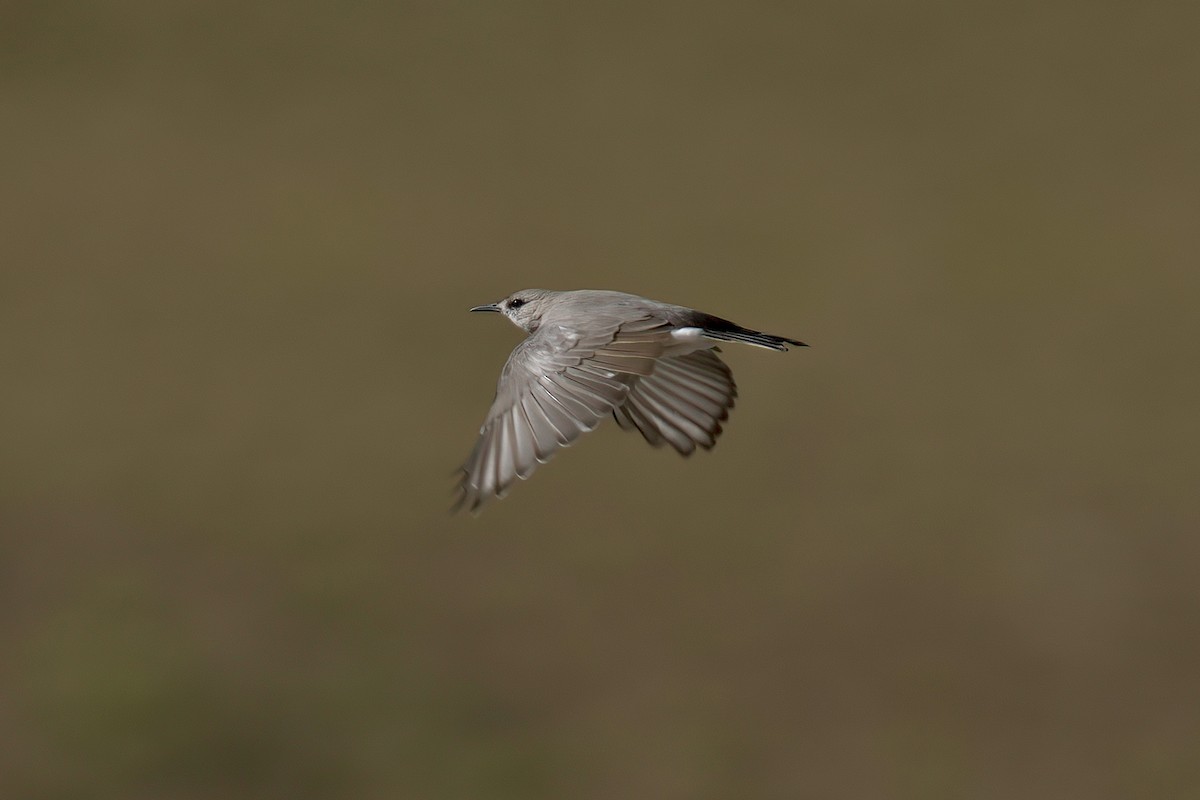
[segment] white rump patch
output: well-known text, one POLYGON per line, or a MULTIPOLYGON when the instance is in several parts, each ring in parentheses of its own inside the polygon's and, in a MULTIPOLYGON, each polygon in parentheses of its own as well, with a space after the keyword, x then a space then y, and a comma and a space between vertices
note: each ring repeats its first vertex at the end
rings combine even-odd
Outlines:
POLYGON ((664 356, 679 356, 698 351, 712 348, 714 344, 712 340, 705 337, 702 329, 697 327, 682 327, 671 331, 672 344, 667 347, 664 356))

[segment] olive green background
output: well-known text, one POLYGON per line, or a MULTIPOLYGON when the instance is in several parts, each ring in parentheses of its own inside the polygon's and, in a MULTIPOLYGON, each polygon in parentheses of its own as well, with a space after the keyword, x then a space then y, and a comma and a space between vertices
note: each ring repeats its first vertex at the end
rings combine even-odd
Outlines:
POLYGON ((1200 123, 1200 13, 1194 3, 278 3, 7 2, 0 15, 0 789, 5 798, 1088 798, 1200 796, 1200 123), (449 516, 451 472, 467 453, 518 330, 465 310, 526 286, 614 288, 693 306, 814 345, 785 354, 726 346, 742 395, 718 448, 686 461, 606 424, 477 518, 449 516))

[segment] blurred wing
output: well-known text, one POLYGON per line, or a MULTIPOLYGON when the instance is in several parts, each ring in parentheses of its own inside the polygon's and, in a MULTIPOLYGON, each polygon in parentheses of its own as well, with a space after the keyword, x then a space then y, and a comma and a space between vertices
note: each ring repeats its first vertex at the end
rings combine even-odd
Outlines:
POLYGON ((653 374, 636 379, 623 403, 612 414, 623 429, 640 431, 646 440, 656 447, 668 443, 684 456, 692 455, 697 445, 707 450, 713 447, 722 430, 721 422, 728 418, 729 410, 734 406, 737 390, 730 370, 712 350, 704 350, 682 356, 659 359, 653 374))
POLYGON ((559 447, 568 446, 625 401, 632 378, 653 374, 655 362, 670 341, 670 325, 661 320, 648 317, 630 322, 589 320, 589 330, 581 331, 558 324, 544 325, 514 349, 502 372, 496 396, 473 451, 463 465, 456 508, 474 511, 491 496, 503 496, 517 478, 527 479, 539 463, 549 460, 559 447))

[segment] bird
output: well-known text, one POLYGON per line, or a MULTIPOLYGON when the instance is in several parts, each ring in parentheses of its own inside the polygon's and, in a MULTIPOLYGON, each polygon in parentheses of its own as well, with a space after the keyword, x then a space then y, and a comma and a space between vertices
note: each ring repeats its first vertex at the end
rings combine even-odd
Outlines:
POLYGON ((515 347, 501 371, 496 394, 471 453, 458 471, 457 500, 451 510, 477 513, 486 501, 503 496, 518 479, 528 479, 536 467, 611 415, 624 430, 637 431, 654 447, 669 445, 684 457, 714 446, 738 394, 731 370, 718 356, 719 343, 742 343, 779 351, 806 344, 798 340, 745 328, 728 320, 684 306, 665 303, 618 291, 522 289, 497 302, 473 307, 469 311, 499 313, 529 335, 515 347))

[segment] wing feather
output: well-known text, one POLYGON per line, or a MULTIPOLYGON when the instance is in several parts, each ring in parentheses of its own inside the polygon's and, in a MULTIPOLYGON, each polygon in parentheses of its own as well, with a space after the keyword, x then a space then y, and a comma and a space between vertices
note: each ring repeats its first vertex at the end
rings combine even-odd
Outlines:
POLYGON ((695 449, 695 439, 681 428, 683 422, 678 415, 656 398, 651 391, 647 391, 643 388, 639 390, 632 405, 643 415, 661 437, 671 444, 682 455, 690 455, 695 449))
POLYGON ((529 429, 535 441, 537 461, 545 461, 550 457, 558 446, 559 434, 543 411, 530 394, 520 399, 519 406, 524 413, 525 419, 530 425, 529 429))
POLYGON ((635 380, 625 403, 613 413, 619 425, 627 429, 636 428, 651 445, 659 446, 666 440, 682 455, 691 455, 697 445, 706 449, 713 447, 722 430, 721 422, 725 420, 736 399, 737 391, 730 370, 711 349, 685 355, 659 359, 654 374, 635 380))
POLYGON ((639 395, 651 398, 662 414, 671 420, 672 424, 691 438, 693 442, 712 445, 713 441, 710 429, 713 424, 713 418, 671 392, 663 382, 647 382, 645 386, 639 386, 639 395))
MULTIPOLYGON (((561 322, 545 324, 515 348, 502 371, 495 398, 474 449, 461 468, 458 507, 474 511, 489 498, 502 495, 518 479, 524 479, 562 447, 567 446, 625 403, 633 382, 653 376, 659 358, 671 341, 669 322, 648 315, 631 319, 588 320, 588 329, 583 332, 561 322)), ((676 440, 682 443, 685 434, 675 433, 676 440)))

